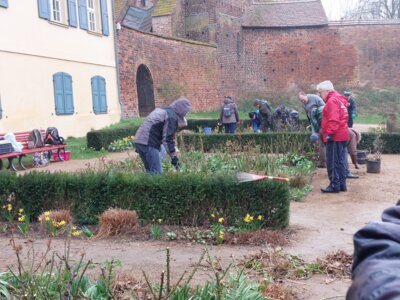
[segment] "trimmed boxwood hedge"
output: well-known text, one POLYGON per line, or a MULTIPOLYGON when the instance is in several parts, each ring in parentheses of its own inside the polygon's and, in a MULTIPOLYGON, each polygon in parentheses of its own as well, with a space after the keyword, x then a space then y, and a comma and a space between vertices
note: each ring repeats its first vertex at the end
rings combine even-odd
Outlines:
POLYGON ((212 177, 198 174, 186 175, 180 174, 157 176, 142 174, 92 172, 72 174, 60 173, 33 172, 19 176, 8 172, 0 172, 0 196, 3 201, 11 192, 15 192, 16 200, 15 207, 22 207, 35 219, 42 211, 53 209, 70 208, 77 222, 84 224, 97 224, 99 214, 111 207, 117 207, 127 209, 135 209, 138 213, 140 218, 149 221, 161 218, 166 224, 195 225, 206 224, 212 212, 217 212, 221 215, 231 224, 243 218, 247 212, 256 215, 262 215, 266 221, 266 226, 278 228, 288 226, 289 214, 289 189, 287 183, 272 181, 262 181, 246 183, 239 183, 230 175, 212 177))
MULTIPOLYGON (((400 134, 398 133, 382 133, 384 134, 380 134, 381 138, 384 143, 384 148, 383 153, 388 154, 396 154, 400 153, 400 134)), ((376 133, 362 133, 362 139, 360 143, 357 148, 360 150, 372 150, 373 148, 373 143, 378 134, 376 133)))

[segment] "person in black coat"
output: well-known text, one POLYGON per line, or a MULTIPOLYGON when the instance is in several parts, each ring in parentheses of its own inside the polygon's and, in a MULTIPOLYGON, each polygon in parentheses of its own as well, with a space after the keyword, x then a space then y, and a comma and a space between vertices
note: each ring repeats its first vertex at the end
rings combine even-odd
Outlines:
POLYGON ((372 222, 368 224, 354 235, 354 259, 352 271, 352 284, 347 293, 346 298, 348 300, 366 299, 373 300, 381 300, 400 299, 400 200, 396 206, 384 210, 381 222, 372 222))

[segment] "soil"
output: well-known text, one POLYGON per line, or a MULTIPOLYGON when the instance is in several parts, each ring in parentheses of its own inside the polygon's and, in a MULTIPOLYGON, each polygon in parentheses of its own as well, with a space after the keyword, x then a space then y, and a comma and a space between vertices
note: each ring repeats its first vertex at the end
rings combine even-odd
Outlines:
MULTIPOLYGON (((383 155, 380 175, 366 173, 366 166, 362 164, 361 169, 351 171, 359 175, 359 179, 348 180, 348 191, 337 194, 321 194, 320 189, 328 184, 326 169, 317 169, 313 176, 311 193, 301 202, 292 202, 289 229, 292 233, 289 244, 282 247, 284 251, 310 262, 340 250, 352 255, 353 249, 352 238, 354 233, 370 221, 379 220, 382 210, 393 205, 399 200, 400 188, 398 184, 400 155, 383 155)), ((87 258, 99 263, 108 260, 112 257, 117 258, 123 262, 123 270, 133 274, 137 278, 142 278, 142 270, 146 271, 152 279, 158 280, 161 272, 165 267, 167 246, 171 251, 172 278, 178 279, 185 270, 190 270, 200 257, 204 245, 171 241, 135 240, 130 236, 100 240, 72 239, 71 250, 72 259, 79 259, 83 252, 87 258)), ((315 275, 307 280, 290 280, 285 283, 288 288, 295 292, 297 299, 345 299, 346 292, 351 283, 350 279, 331 279, 322 275, 315 275)), ((221 245, 209 246, 211 255, 220 259, 226 267, 233 258, 236 262, 247 256, 266 250, 268 246, 264 244, 257 246, 243 246, 221 245)), ((101 167, 103 161, 126 159, 133 155, 133 151, 108 155, 107 158, 83 161, 70 161, 54 163, 41 170, 48 171, 64 171, 71 172, 89 167, 101 167)), ((9 244, 10 236, 0 233, 0 272, 5 271, 7 266, 16 266, 16 257, 9 244)), ((36 253, 45 252, 47 239, 39 239, 33 241, 36 253)), ((61 239, 53 239, 52 250, 63 252, 65 242, 61 239)), ((196 274, 195 282, 201 282, 208 278, 209 271, 202 269, 196 274)), ((17 243, 22 244, 27 252, 29 242, 17 237, 17 243)))

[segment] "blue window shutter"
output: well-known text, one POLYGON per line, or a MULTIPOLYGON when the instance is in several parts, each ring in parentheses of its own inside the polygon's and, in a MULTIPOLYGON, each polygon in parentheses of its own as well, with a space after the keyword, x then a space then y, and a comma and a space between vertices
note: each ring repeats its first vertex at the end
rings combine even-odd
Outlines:
POLYGON ((102 31, 103 35, 107 36, 109 35, 108 18, 107 0, 100 0, 101 11, 102 27, 102 31))
POLYGON ((105 80, 103 77, 99 77, 99 98, 100 108, 101 112, 106 113, 107 113, 108 106, 107 108, 106 86, 105 80))
POLYGON ((68 7, 69 25, 72 27, 77 27, 77 13, 76 15, 77 7, 76 0, 68 0, 68 7))
POLYGON ((72 77, 68 74, 64 73, 63 81, 64 91, 64 96, 65 96, 64 100, 65 114, 73 114, 74 112, 73 98, 72 81, 72 77))
POLYGON ((64 74, 62 73, 57 73, 53 75, 53 83, 54 89, 55 105, 56 115, 64 114, 65 113, 64 102, 64 94, 63 81, 64 74))
POLYGON ((5 7, 7 8, 8 6, 8 0, 0 0, 0 6, 5 7))
POLYGON ((93 107, 93 112, 96 113, 100 112, 99 90, 98 77, 96 76, 91 78, 92 95, 93 107))
POLYGON ((3 111, 2 107, 1 96, 0 99, 0 119, 2 119, 2 115, 3 111))
POLYGON ((44 19, 49 20, 50 18, 50 11, 49 0, 38 0, 38 3, 39 17, 44 19))
POLYGON ((88 25, 87 6, 87 0, 78 0, 79 19, 80 27, 82 29, 88 30, 88 25))

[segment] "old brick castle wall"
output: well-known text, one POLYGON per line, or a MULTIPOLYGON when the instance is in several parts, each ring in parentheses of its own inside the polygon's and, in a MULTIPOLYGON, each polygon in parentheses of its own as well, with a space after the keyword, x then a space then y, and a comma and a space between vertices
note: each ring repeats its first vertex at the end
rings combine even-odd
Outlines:
POLYGON ((166 105, 173 101, 172 96, 177 92, 191 100, 194 111, 208 111, 216 109, 219 105, 217 98, 217 76, 215 71, 216 59, 216 48, 210 45, 159 36, 122 27, 119 33, 118 39, 119 47, 120 87, 123 117, 130 117, 139 115, 136 79, 138 67, 143 64, 147 67, 150 72, 153 81, 156 107, 166 105))

